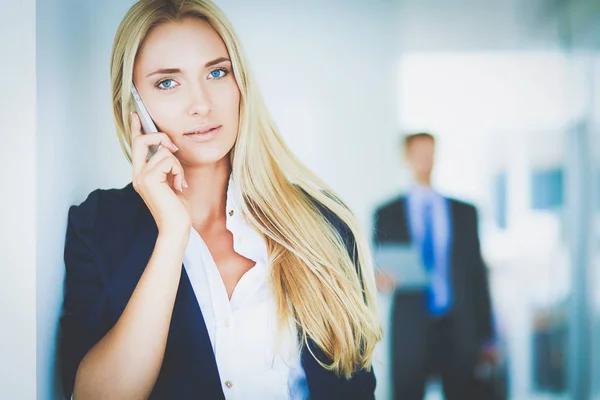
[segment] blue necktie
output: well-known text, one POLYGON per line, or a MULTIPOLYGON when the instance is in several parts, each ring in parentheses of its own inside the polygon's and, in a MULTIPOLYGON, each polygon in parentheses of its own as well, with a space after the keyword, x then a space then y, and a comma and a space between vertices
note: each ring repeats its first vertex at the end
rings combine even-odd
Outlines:
POLYGON ((423 223, 424 233, 422 243, 422 253, 423 263, 429 273, 435 266, 435 253, 434 244, 433 221, 433 212, 431 203, 428 200, 423 206, 423 223))
POLYGON ((423 263, 430 278, 430 285, 428 293, 428 304, 430 312, 435 315, 442 315, 447 311, 448 305, 448 296, 447 277, 443 270, 443 266, 436 263, 436 259, 434 237, 434 229, 433 206, 429 198, 423 206, 423 222, 424 232, 422 244, 422 255, 423 263))

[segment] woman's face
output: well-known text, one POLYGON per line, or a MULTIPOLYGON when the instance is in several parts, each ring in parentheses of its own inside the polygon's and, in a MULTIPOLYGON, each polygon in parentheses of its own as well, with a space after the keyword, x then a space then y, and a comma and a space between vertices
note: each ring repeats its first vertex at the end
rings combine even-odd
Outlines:
POLYGON ((153 29, 146 38, 136 60, 134 68, 134 83, 159 131, 166 133, 179 149, 176 155, 184 165, 202 165, 211 164, 224 159, 234 145, 238 131, 240 92, 232 72, 232 67, 227 50, 221 38, 206 21, 196 18, 188 18, 181 21, 165 23, 153 29))

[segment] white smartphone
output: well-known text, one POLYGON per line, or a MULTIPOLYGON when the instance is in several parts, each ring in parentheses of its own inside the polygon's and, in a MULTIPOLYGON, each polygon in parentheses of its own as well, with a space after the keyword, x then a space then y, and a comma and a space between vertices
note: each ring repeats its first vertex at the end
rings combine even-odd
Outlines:
MULTIPOLYGON (((143 134, 159 132, 143 102, 133 82, 131 91, 134 99, 135 111, 139 117, 141 122, 143 134)), ((161 148, 160 144, 159 146, 151 146, 149 152, 148 159, 161 148)))

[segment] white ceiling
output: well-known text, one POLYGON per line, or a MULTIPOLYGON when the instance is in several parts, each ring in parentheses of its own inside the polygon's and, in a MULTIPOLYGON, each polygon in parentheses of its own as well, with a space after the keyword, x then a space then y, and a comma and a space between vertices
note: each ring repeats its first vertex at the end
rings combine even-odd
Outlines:
POLYGON ((491 51, 498 50, 544 50, 559 48, 559 32, 556 16, 552 14, 553 8, 542 7, 542 2, 559 0, 396 0, 396 13, 398 46, 402 50, 448 51, 465 50, 491 51))

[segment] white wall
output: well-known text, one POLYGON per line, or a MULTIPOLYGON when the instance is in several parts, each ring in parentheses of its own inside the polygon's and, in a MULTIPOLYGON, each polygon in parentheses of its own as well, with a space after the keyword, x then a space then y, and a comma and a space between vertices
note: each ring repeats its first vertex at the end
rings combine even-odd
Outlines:
POLYGON ((526 49, 524 50, 556 49, 558 44, 558 27, 555 15, 545 10, 540 3, 551 3, 546 0, 501 0, 448 0, 444 1, 430 0, 395 0, 398 6, 396 12, 396 24, 397 43, 401 51, 411 50, 428 51, 448 51, 471 50, 486 51, 526 49))
POLYGON ((0 102, 0 135, 2 142, 0 149, 0 159, 2 163, 0 200, 0 399, 35 399, 36 388, 35 375, 36 362, 35 355, 36 322, 35 317, 35 288, 36 276, 34 247, 36 242, 35 209, 36 183, 35 108, 36 95, 35 64, 35 0, 24 0, 16 2, 7 2, 2 9, 5 17, 0 25, 0 76, 5 77, 0 102))
POLYGON ((66 212, 80 178, 79 169, 75 167, 76 153, 80 141, 74 133, 74 127, 79 118, 73 106, 78 77, 76 64, 78 52, 74 51, 77 39, 82 35, 74 35, 74 26, 83 15, 74 8, 67 8, 57 0, 38 2, 37 37, 38 104, 37 113, 38 128, 37 149, 37 186, 40 201, 37 202, 37 274, 39 283, 37 289, 37 324, 39 328, 37 335, 37 398, 49 400, 60 387, 57 354, 58 319, 62 302, 64 270, 62 262, 62 250, 66 225, 66 212))
POLYGON ((37 73, 38 77, 37 138, 37 183, 37 236, 37 399, 59 399, 62 392, 60 378, 58 352, 59 319, 62 305, 64 272, 63 251, 68 209, 70 205, 80 203, 95 187, 117 187, 127 183, 129 176, 128 164, 121 155, 110 112, 109 58, 113 32, 129 4, 115 1, 111 4, 60 0, 38 1, 37 24, 37 73))

